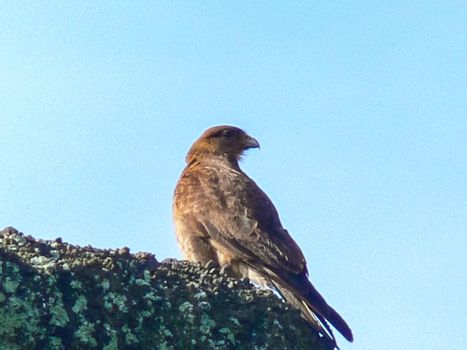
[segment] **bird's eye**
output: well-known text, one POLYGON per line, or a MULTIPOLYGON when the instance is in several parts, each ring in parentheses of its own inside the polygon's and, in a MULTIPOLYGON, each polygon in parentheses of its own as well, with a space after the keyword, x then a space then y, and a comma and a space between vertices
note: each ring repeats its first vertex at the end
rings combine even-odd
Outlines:
POLYGON ((222 129, 218 131, 217 131, 208 137, 210 138, 214 138, 227 137, 227 138, 233 136, 236 132, 235 130, 229 129, 222 129))
POLYGON ((233 133, 233 131, 231 130, 223 130, 222 132, 222 136, 226 137, 230 137, 233 133))

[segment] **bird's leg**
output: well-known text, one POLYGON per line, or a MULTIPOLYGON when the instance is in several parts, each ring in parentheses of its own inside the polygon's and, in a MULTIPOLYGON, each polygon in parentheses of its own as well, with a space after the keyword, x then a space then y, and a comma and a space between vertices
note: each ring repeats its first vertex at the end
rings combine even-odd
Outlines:
POLYGON ((214 268, 217 269, 219 268, 219 266, 218 262, 212 259, 208 260, 204 265, 204 268, 208 270, 210 270, 214 268))
POLYGON ((234 272, 231 266, 229 265, 223 265, 220 270, 221 275, 222 274, 225 274, 229 276, 234 276, 234 272))

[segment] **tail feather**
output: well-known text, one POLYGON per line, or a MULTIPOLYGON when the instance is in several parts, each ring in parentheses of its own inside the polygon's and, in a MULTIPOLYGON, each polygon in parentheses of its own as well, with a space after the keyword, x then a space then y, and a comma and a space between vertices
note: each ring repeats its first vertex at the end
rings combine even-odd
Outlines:
POLYGON ((286 284, 278 283, 270 280, 271 285, 276 289, 283 298, 300 310, 304 319, 317 331, 334 343, 334 346, 337 347, 334 335, 326 320, 334 326, 348 341, 353 342, 353 335, 350 328, 342 317, 330 306, 327 303, 321 295, 308 280, 308 292, 301 296, 298 292, 286 284))
POLYGON ((305 269, 301 275, 288 276, 267 268, 265 275, 268 282, 267 285, 275 289, 281 295, 284 300, 293 305, 300 310, 302 316, 310 326, 321 334, 331 342, 338 349, 333 332, 327 321, 333 325, 348 341, 353 342, 353 335, 351 329, 341 316, 331 307, 314 287, 309 280, 305 269))
POLYGON ((287 287, 274 282, 275 281, 270 280, 271 285, 281 296, 285 300, 290 304, 296 307, 300 311, 302 316, 305 320, 310 326, 312 328, 318 332, 324 337, 328 339, 334 346, 338 349, 334 335, 330 327, 322 316, 311 308, 307 302, 301 297, 297 295, 294 291, 287 287))
POLYGON ((310 307, 313 311, 324 318, 332 324, 348 341, 353 342, 353 335, 351 329, 345 321, 332 307, 328 305, 324 299, 314 287, 310 284, 310 288, 305 300, 305 301, 310 307))
POLYGON ((331 307, 329 305, 328 314, 326 315, 326 319, 345 337, 348 341, 352 342, 353 340, 353 336, 352 332, 350 328, 343 318, 331 307))

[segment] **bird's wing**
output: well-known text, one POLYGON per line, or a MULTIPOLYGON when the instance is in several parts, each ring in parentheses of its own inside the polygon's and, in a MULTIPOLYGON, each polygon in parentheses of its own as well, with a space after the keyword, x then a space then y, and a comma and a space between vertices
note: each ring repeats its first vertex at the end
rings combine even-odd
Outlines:
POLYGON ((205 235, 212 241, 212 245, 223 253, 239 260, 262 272, 269 277, 278 291, 288 300, 302 311, 307 321, 335 343, 332 331, 327 324, 325 319, 329 320, 347 339, 352 340, 352 333, 345 322, 325 301, 308 280, 306 264, 303 254, 298 246, 281 224, 276 210, 270 199, 253 181, 240 171, 235 170, 220 172, 213 168, 203 167, 193 174, 197 181, 197 189, 193 193, 193 203, 191 203, 192 219, 196 221, 196 227, 203 230, 205 235))
POLYGON ((244 173, 233 170, 229 173, 223 174, 207 170, 199 176, 200 186, 196 200, 205 204, 195 217, 198 222, 205 228, 211 239, 235 256, 247 262, 254 262, 256 266, 262 265, 270 269, 278 270, 294 274, 302 273, 306 267, 304 257, 300 249, 287 232, 281 225, 276 209, 265 193, 249 178, 244 173))

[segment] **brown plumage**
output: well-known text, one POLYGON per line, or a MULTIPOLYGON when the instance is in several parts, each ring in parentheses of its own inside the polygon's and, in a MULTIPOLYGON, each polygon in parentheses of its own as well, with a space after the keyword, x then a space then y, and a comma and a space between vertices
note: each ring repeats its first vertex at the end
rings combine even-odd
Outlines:
POLYGON ((304 319, 315 329, 335 343, 334 336, 326 321, 330 322, 347 340, 353 341, 352 332, 346 323, 334 309, 330 307, 309 281, 306 262, 302 252, 296 243, 282 226, 277 211, 268 196, 240 169, 238 162, 242 154, 246 149, 259 147, 258 142, 240 129, 232 126, 218 126, 206 130, 193 144, 186 157, 187 165, 180 177, 174 193, 173 212, 177 240, 186 259, 204 264, 211 260, 222 266, 227 265, 232 273, 239 278, 247 277, 257 284, 274 288, 290 303, 300 309, 304 319))

